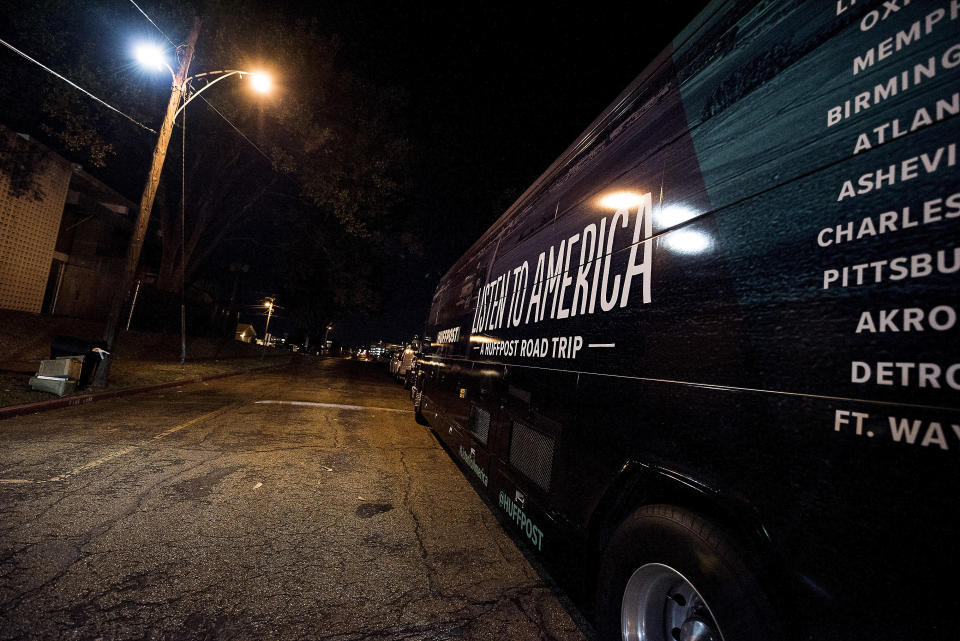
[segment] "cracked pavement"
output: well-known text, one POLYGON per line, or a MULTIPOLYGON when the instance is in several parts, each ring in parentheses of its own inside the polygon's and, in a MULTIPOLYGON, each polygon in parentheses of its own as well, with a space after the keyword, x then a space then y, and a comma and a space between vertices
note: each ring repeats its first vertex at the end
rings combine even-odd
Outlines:
POLYGON ((378 365, 338 360, 306 361, 286 368, 0 421, 0 639, 326 639, 337 641, 368 639, 441 640, 445 639, 582 640, 590 633, 577 612, 537 574, 428 429, 415 423, 407 396, 378 365))

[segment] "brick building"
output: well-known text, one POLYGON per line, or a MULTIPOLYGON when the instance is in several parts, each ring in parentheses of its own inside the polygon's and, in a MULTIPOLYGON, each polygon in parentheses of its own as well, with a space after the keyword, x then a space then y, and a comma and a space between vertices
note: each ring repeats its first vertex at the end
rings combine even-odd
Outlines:
POLYGON ((136 208, 134 204, 73 164, 27 136, 15 133, 0 125, 0 275, 0 308, 94 319, 103 319, 118 282, 136 208))

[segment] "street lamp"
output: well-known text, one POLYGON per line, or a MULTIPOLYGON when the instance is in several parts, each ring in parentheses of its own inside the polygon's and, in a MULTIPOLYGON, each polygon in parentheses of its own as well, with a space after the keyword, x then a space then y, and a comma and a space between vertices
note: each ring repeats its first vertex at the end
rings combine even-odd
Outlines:
MULTIPOLYGON (((218 76, 190 95, 177 110, 174 115, 174 120, 183 112, 187 105, 201 94, 218 82, 232 76, 238 76, 242 79, 249 75, 252 88, 259 93, 268 93, 272 88, 272 78, 265 71, 251 71, 230 69, 220 70, 200 73, 186 78, 183 82, 185 87, 194 80, 203 79, 218 76)), ((135 48, 135 57, 146 68, 159 71, 165 68, 169 71, 174 82, 176 84, 176 74, 167 62, 161 49, 152 43, 142 43, 135 48)))
POLYGON ((141 65, 159 71, 165 67, 170 70, 171 75, 176 76, 163 55, 162 50, 156 45, 152 43, 142 43, 137 45, 134 52, 136 58, 141 65))
MULTIPOLYGON (((103 336, 108 351, 114 352, 113 346, 117 336, 122 305, 131 287, 139 260, 170 137, 177 108, 186 90, 186 80, 199 32, 200 18, 195 16, 192 28, 185 45, 178 49, 182 54, 176 73, 153 52, 146 47, 138 49, 137 56, 143 60, 156 59, 153 64, 155 68, 159 65, 166 66, 173 75, 173 83, 165 115, 153 154, 151 168, 147 178, 141 198, 137 219, 128 249, 119 287, 115 290, 103 336)), ((100 386, 107 384, 112 356, 103 361, 97 369, 93 384, 100 386)))
MULTIPOLYGON (((145 45, 137 48, 136 56, 144 64, 158 70, 166 67, 171 74, 172 82, 171 93, 152 159, 152 163, 141 198, 137 219, 127 252, 124 269, 119 286, 115 291, 104 332, 104 339, 108 351, 113 352, 123 303, 132 286, 140 256, 167 149, 176 117, 191 100, 220 80, 233 75, 255 75, 254 87, 261 91, 270 86, 264 77, 250 72, 235 70, 225 70, 200 74, 191 78, 188 74, 200 28, 200 19, 195 16, 192 28, 185 45, 178 48, 180 60, 176 71, 164 60, 159 48, 145 45), (180 104, 188 92, 187 85, 190 80, 209 75, 221 75, 187 98, 180 104)), ((107 383, 111 359, 107 358, 97 369, 94 384, 102 387, 107 383)))
POLYGON ((264 305, 268 311, 264 335, 264 345, 266 346, 269 339, 269 326, 272 313, 274 307, 274 303, 275 299, 272 297, 266 297, 264 305))
POLYGON ((324 335, 322 348, 325 353, 329 353, 329 349, 327 343, 327 337, 330 331, 333 327, 332 323, 326 326, 324 335))
MULTIPOLYGON (((251 76, 253 89, 261 93, 267 93, 273 85, 269 75, 263 72, 252 72, 240 70, 218 70, 196 74, 184 80, 184 86, 189 90, 190 84, 193 80, 202 78, 207 81, 205 85, 191 94, 184 100, 173 116, 174 121, 185 109, 190 102, 217 83, 232 76, 251 76)), ((146 44, 138 47, 135 52, 138 59, 143 65, 149 68, 159 70, 166 67, 170 73, 175 84, 176 75, 167 63, 160 49, 152 45, 146 44)), ((181 368, 184 368, 186 354, 185 319, 185 307, 181 291, 181 339, 182 343, 181 360, 181 368)), ((181 247, 181 278, 185 269, 183 263, 185 247, 181 247)), ((181 220, 181 233, 183 229, 181 220)))
POLYGON ((269 337, 269 327, 270 321, 275 304, 275 297, 266 297, 264 304, 268 311, 262 346, 260 352, 260 360, 263 362, 265 350, 268 345, 269 337))
POLYGON ((191 94, 189 98, 182 104, 175 114, 174 119, 185 109, 188 104, 202 93, 214 85, 222 80, 232 76, 240 76, 241 80, 245 75, 251 77, 251 85, 256 92, 265 93, 269 92, 272 86, 272 81, 269 75, 261 71, 254 72, 241 70, 217 70, 219 71, 206 72, 194 75, 186 80, 188 83, 193 80, 213 76, 219 76, 191 94))

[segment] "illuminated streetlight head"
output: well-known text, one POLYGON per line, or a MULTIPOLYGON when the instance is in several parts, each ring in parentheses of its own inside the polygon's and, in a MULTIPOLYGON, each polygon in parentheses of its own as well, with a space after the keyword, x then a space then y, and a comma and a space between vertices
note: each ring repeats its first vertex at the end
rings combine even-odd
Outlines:
POLYGON ((272 87, 272 80, 270 76, 263 72, 254 72, 249 75, 254 89, 261 93, 268 93, 272 87))
POLYGON ((166 65, 166 61, 162 50, 158 45, 150 43, 142 43, 135 48, 135 56, 139 63, 147 68, 159 71, 163 69, 166 65))

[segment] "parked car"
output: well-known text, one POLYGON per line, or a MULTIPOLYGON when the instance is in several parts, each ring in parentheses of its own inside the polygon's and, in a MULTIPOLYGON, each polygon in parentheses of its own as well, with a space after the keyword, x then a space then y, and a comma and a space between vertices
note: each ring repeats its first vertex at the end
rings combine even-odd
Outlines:
POLYGON ((389 371, 390 375, 396 377, 402 359, 404 348, 399 348, 391 351, 389 358, 389 371))
POLYGON ((412 377, 416 369, 416 365, 420 352, 420 341, 416 336, 411 342, 407 343, 403 350, 399 352, 391 362, 391 367, 395 378, 399 381, 403 383, 405 388, 409 388, 412 383, 412 377))

